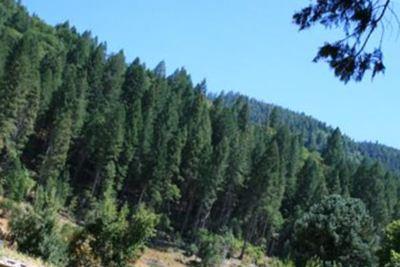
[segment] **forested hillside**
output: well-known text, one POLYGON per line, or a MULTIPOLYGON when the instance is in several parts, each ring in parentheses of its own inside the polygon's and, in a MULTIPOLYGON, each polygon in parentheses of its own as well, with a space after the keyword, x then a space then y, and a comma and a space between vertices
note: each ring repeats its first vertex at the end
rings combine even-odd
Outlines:
MULTIPOLYGON (((270 115, 275 108, 279 114, 279 120, 284 124, 288 126, 291 131, 302 135, 304 144, 308 149, 322 151, 326 144, 328 138, 335 129, 325 123, 303 113, 299 113, 271 104, 266 103, 252 98, 248 98, 250 109, 250 118, 252 122, 262 124, 270 115)), ((397 173, 400 171, 400 150, 377 143, 367 142, 356 142, 347 136, 343 136, 344 149, 350 158, 359 161, 366 157, 381 162, 387 168, 397 173)), ((223 94, 224 101, 230 106, 239 98, 244 96, 240 94, 232 92, 228 92, 223 94)), ((217 98, 215 94, 208 94, 213 99, 217 98)))
POLYGON ((80 33, 68 23, 49 26, 12 0, 0 0, 0 171, 1 193, 13 206, 10 238, 20 251, 40 257, 58 266, 125 266, 139 256, 146 241, 150 244, 169 242, 199 256, 203 266, 219 266, 222 258, 231 257, 245 258, 251 256, 253 262, 262 265, 262 254, 295 261, 297 266, 305 266, 308 261, 338 263, 347 266, 376 266, 379 258, 383 263, 388 256, 379 250, 384 227, 400 215, 398 164, 398 151, 383 147, 353 143, 337 129, 332 129, 313 119, 278 108, 273 109, 242 96, 222 95, 208 98, 206 83, 193 84, 188 72, 182 68, 167 76, 164 61, 152 70, 138 59, 128 63, 122 51, 115 53, 107 52, 106 44, 99 41, 89 32, 80 33), (57 222, 60 214, 72 222, 61 227, 57 222))

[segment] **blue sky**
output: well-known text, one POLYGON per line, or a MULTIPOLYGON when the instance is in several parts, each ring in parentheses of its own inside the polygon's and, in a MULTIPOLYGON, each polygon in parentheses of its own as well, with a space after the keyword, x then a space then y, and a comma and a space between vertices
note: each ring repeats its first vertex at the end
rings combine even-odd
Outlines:
POLYGON ((106 41, 110 51, 117 51, 123 49, 129 62, 138 56, 152 69, 160 60, 165 60, 169 72, 183 65, 191 74, 195 83, 206 77, 209 91, 216 92, 233 90, 261 100, 306 113, 333 126, 339 126, 343 132, 356 140, 366 140, 375 141, 400 148, 400 125, 399 121, 400 107, 400 79, 399 42, 394 31, 386 33, 384 45, 387 71, 372 82, 368 77, 361 83, 352 83, 345 85, 336 79, 326 64, 315 64, 311 62, 318 47, 326 40, 341 37, 335 33, 319 29, 299 33, 291 21, 292 13, 310 2, 287 0, 274 1, 256 0, 248 1, 238 0, 113 0, 23 0, 29 11, 37 14, 47 22, 53 24, 69 20, 79 31, 90 30, 102 41, 106 41))

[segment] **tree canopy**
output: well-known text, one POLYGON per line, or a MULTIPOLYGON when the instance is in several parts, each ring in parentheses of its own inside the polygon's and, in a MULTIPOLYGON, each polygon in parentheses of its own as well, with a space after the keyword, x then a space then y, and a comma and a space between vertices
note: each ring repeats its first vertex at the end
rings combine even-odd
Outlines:
POLYGON ((373 77, 379 73, 384 72, 385 68, 383 59, 382 44, 386 29, 392 26, 389 21, 393 21, 395 28, 399 28, 399 20, 394 10, 392 0, 363 0, 359 1, 345 0, 325 0, 323 1, 314 1, 309 5, 293 15, 294 24, 298 25, 300 30, 304 30, 319 24, 326 28, 338 28, 343 34, 342 38, 331 42, 327 42, 320 47, 314 61, 318 61, 323 60, 327 62, 339 79, 345 82, 352 80, 357 81, 361 81, 367 71, 371 72, 373 77))

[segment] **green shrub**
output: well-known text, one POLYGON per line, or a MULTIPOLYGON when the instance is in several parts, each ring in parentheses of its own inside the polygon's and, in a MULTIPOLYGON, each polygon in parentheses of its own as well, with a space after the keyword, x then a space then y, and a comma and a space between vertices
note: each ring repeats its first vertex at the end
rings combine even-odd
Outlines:
POLYGON ((271 262, 268 262, 268 266, 273 267, 295 267, 294 263, 291 261, 284 261, 277 259, 274 258, 269 261, 271 262))
POLYGON ((381 248, 378 252, 379 260, 381 266, 400 266, 400 220, 396 220, 386 226, 382 243, 381 248))
POLYGON ((13 212, 13 213, 10 225, 12 241, 17 242, 18 250, 22 252, 30 255, 39 257, 58 266, 65 266, 67 259, 66 251, 67 247, 65 240, 62 239, 59 228, 57 225, 55 216, 48 213, 38 214, 32 209, 27 209, 29 210, 17 211, 13 212))
POLYGON ((250 262, 255 264, 258 266, 267 266, 266 258, 265 256, 264 249, 260 246, 256 246, 249 244, 248 244, 245 251, 245 256, 250 262))
POLYGON ((29 172, 22 165, 18 158, 11 160, 11 165, 5 173, 4 187, 2 189, 7 197, 11 199, 19 202, 25 199, 25 198, 35 186, 35 182, 30 176, 29 172))
POLYGON ((147 239, 155 235, 155 227, 158 222, 159 217, 143 206, 139 206, 131 217, 128 207, 124 206, 119 210, 112 185, 108 185, 104 193, 103 198, 95 208, 88 218, 82 230, 74 239, 70 247, 71 257, 75 262, 95 261, 100 260, 102 266, 113 267, 121 266, 126 266, 128 261, 138 258, 142 250, 147 239), (84 249, 86 251, 81 259, 81 254, 84 249))
POLYGON ((70 245, 70 249, 69 253, 70 259, 69 266, 74 267, 88 267, 86 266, 95 267, 101 267, 101 260, 98 256, 94 251, 91 244, 95 241, 93 236, 87 234, 83 235, 83 231, 75 236, 70 245))
POLYGON ((198 255, 201 259, 201 266, 220 266, 224 259, 228 249, 225 238, 223 236, 214 234, 203 229, 198 232, 198 255))

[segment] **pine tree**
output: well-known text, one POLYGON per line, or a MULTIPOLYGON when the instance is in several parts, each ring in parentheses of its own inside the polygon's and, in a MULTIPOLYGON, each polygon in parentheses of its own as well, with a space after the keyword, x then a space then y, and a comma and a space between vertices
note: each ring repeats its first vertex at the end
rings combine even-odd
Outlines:
POLYGON ((296 266, 308 266, 306 262, 313 258, 321 259, 321 265, 330 266, 337 264, 347 266, 376 266, 375 255, 375 245, 376 245, 373 221, 369 215, 364 205, 360 200, 351 198, 347 199, 337 195, 332 195, 325 198, 319 203, 312 206, 309 211, 304 214, 296 221, 295 228, 295 240, 297 259, 296 266))
POLYGON ((280 112, 277 107, 274 107, 271 111, 268 118, 268 127, 275 128, 273 129, 278 129, 281 124, 280 112))
POLYGON ((398 198, 399 183, 398 184, 397 178, 393 176, 390 172, 387 172, 384 177, 384 179, 385 193, 389 220, 395 218, 396 214, 396 207, 399 203, 398 198))
POLYGON ((354 175, 353 180, 353 184, 352 197, 358 198, 362 200, 365 204, 371 215, 374 219, 377 224, 381 224, 386 225, 388 218, 388 209, 385 196, 384 174, 381 167, 377 162, 372 165, 366 160, 364 160, 354 175))
POLYGON ((186 199, 186 206, 181 227, 181 232, 184 232, 189 223, 190 218, 194 208, 197 194, 199 189, 198 186, 208 173, 208 169, 211 152, 211 123, 206 100, 204 94, 198 90, 196 93, 196 97, 191 110, 188 114, 190 117, 187 127, 187 141, 183 150, 183 156, 181 166, 181 174, 184 179, 184 183, 182 184, 181 191, 186 193, 182 196, 186 199))
MULTIPOLYGON (((133 173, 128 173, 133 160, 137 162, 139 157, 140 135, 143 126, 142 99, 145 91, 148 90, 149 82, 144 68, 141 64, 139 59, 136 59, 126 70, 124 82, 122 86, 122 91, 121 100, 124 106, 126 116, 125 119, 125 136, 122 150, 119 161, 119 173, 127 180, 127 177, 132 178, 133 173)), ((124 188, 127 189, 128 185, 130 181, 126 180, 124 188)))
POLYGON ((124 130, 123 123, 125 119, 125 113, 123 108, 119 101, 123 80, 123 76, 125 69, 124 56, 122 52, 110 57, 106 64, 102 78, 101 89, 94 101, 96 104, 94 112, 89 117, 90 120, 87 125, 88 147, 91 152, 91 156, 95 163, 93 176, 92 193, 95 194, 104 179, 116 177, 116 165, 122 146, 124 130))
POLYGON ((312 205, 319 202, 328 192, 327 191, 326 184, 321 163, 316 160, 313 156, 309 156, 305 163, 303 167, 300 171, 298 175, 298 184, 295 199, 298 208, 304 211, 308 209, 312 205))
POLYGON ((27 141, 29 136, 33 131, 34 125, 39 107, 39 80, 40 82, 38 67, 39 62, 38 53, 38 41, 34 33, 27 32, 19 42, 11 55, 0 94, 0 108, 3 112, 0 113, 0 151, 5 147, 9 153, 18 154, 23 148, 27 141))
POLYGON ((343 142, 341 133, 339 129, 340 128, 336 128, 328 139, 327 144, 322 154, 324 162, 328 167, 326 171, 326 175, 327 185, 329 192, 333 194, 341 194, 342 192, 340 172, 341 167, 345 160, 343 142))
POLYGON ((229 135, 234 129, 234 118, 231 111, 223 106, 221 102, 217 99, 213 104, 214 104, 210 112, 211 121, 213 129, 211 143, 212 141, 213 152, 211 156, 211 160, 208 167, 209 171, 205 177, 201 181, 200 197, 198 210, 193 228, 196 229, 201 228, 205 228, 206 223, 217 200, 219 193, 223 187, 224 180, 226 179, 226 171, 228 166, 229 148, 229 135))
MULTIPOLYGON (((154 122, 154 132, 152 154, 152 160, 150 164, 152 165, 151 175, 148 182, 149 184, 148 189, 150 200, 150 204, 155 207, 159 207, 161 205, 177 199, 180 195, 179 190, 173 179, 172 169, 176 167, 171 163, 169 154, 172 148, 171 145, 176 145, 173 139, 175 135, 179 135, 178 127, 179 119, 177 100, 176 95, 172 93, 170 93, 164 106, 154 122)), ((181 146, 173 148, 180 150, 181 146)))
POLYGON ((250 142, 251 130, 249 124, 249 107, 246 98, 241 98, 236 101, 235 106, 231 109, 236 119, 236 123, 235 127, 232 127, 230 131, 229 150, 230 152, 227 161, 228 166, 225 175, 226 175, 222 199, 221 208, 219 212, 219 227, 222 228, 226 227, 237 204, 238 196, 238 192, 243 189, 244 183, 248 177, 250 166, 250 142))
POLYGON ((297 173, 299 169, 300 165, 301 150, 300 143, 299 139, 301 138, 297 136, 293 136, 290 141, 290 146, 288 150, 288 155, 286 167, 286 180, 285 193, 283 202, 282 207, 282 211, 285 216, 291 216, 288 214, 291 214, 295 205, 296 201, 295 195, 298 187, 298 180, 297 173))
POLYGON ((75 132, 78 133, 81 126, 81 120, 83 122, 84 110, 81 106, 84 101, 86 86, 81 82, 83 77, 79 77, 76 69, 72 64, 66 67, 63 77, 63 84, 57 95, 55 96, 53 106, 55 107, 53 111, 53 117, 48 144, 39 172, 40 180, 43 183, 52 180, 56 180, 64 169, 71 143, 75 132))
POLYGON ((244 239, 244 243, 240 257, 242 258, 248 242, 252 241, 257 231, 257 227, 261 219, 262 221, 262 228, 259 233, 257 239, 264 238, 266 234, 270 237, 276 227, 279 227, 282 222, 282 217, 280 211, 281 203, 283 198, 285 183, 284 179, 281 174, 281 166, 278 146, 276 140, 273 140, 267 147, 263 155, 257 163, 252 171, 251 179, 249 182, 246 192, 247 199, 246 212, 246 216, 244 221, 247 226, 245 232, 244 239))

